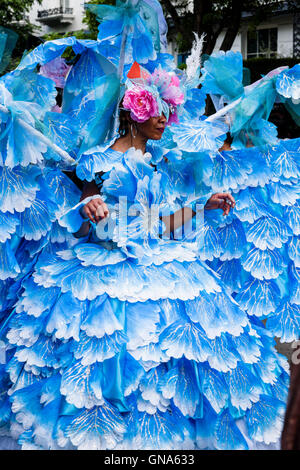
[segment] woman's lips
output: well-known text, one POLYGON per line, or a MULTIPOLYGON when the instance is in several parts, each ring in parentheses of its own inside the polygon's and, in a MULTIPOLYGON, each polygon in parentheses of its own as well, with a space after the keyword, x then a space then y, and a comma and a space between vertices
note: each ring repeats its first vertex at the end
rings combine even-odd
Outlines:
POLYGON ((164 127, 162 128, 157 128, 158 131, 162 133, 164 132, 165 128, 164 127))

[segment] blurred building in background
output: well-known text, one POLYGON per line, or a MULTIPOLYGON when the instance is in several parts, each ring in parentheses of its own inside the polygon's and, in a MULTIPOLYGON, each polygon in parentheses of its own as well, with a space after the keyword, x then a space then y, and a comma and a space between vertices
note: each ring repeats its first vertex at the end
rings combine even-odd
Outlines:
MULTIPOLYGON (((256 58, 263 58, 267 59, 274 58, 300 58, 300 13, 288 11, 283 1, 282 8, 275 11, 258 26, 254 30, 251 26, 251 17, 247 12, 243 13, 243 18, 241 27, 232 46, 234 52, 238 51, 242 53, 244 60, 256 58)), ((214 50, 218 51, 225 35, 223 30, 219 36, 214 50)), ((178 63, 184 62, 188 52, 185 54, 178 54, 178 63)), ((176 54, 176 46, 174 42, 172 45, 172 53, 176 54)))
POLYGON ((60 32, 58 33, 77 31, 81 29, 85 29, 87 27, 82 22, 84 15, 84 8, 83 6, 84 2, 80 0, 43 0, 42 4, 35 3, 29 13, 30 22, 40 28, 36 33, 37 35, 42 36, 54 32, 60 32))
MULTIPOLYGON (((245 12, 243 16, 242 26, 232 46, 232 50, 241 52, 245 60, 255 58, 281 58, 290 57, 300 58, 300 13, 288 11, 283 0, 282 8, 278 9, 268 18, 267 18, 254 30, 250 27, 251 17, 245 12)), ((37 2, 33 7, 29 14, 30 22, 41 28, 35 33, 39 36, 54 32, 60 32, 58 33, 77 31, 81 29, 87 29, 87 25, 82 22, 84 15, 84 1, 78 0, 44 0, 40 6, 37 2)), ((184 62, 189 51, 179 54, 177 50, 177 46, 175 41, 169 43, 169 52, 173 54, 177 59, 179 64, 184 62)), ((216 52, 219 49, 225 34, 224 30, 219 36, 215 48, 216 52)))

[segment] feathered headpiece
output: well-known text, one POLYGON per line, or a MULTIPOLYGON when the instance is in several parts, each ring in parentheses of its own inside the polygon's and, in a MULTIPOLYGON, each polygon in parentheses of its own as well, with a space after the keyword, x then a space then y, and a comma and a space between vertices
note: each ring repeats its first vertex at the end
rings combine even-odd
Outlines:
POLYGON ((130 111, 131 118, 138 122, 146 122, 150 117, 160 116, 163 112, 169 125, 173 122, 178 122, 178 112, 180 107, 184 101, 184 93, 180 86, 180 81, 177 75, 173 72, 168 72, 159 67, 151 74, 147 70, 143 68, 135 61, 127 75, 126 88, 122 105, 123 109, 130 111))

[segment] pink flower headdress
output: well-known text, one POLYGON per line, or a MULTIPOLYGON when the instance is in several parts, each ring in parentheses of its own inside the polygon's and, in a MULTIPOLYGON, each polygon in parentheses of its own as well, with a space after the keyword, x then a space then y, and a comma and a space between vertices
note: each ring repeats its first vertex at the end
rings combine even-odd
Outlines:
POLYGON ((184 94, 180 86, 179 78, 175 74, 171 74, 159 67, 151 74, 137 63, 135 61, 127 76, 126 89, 123 100, 123 109, 130 111, 131 118, 138 122, 146 122, 149 118, 165 114, 167 121, 167 125, 173 122, 178 123, 178 108, 184 103, 184 94))

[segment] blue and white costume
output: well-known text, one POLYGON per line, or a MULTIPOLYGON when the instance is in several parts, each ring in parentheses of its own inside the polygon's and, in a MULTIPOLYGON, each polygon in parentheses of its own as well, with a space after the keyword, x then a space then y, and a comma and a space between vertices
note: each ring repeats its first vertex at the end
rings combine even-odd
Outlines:
MULTIPOLYGON (((265 284, 259 282, 262 256, 249 258, 247 242, 255 244, 254 250, 277 250, 294 234, 298 235, 295 176, 283 164, 274 169, 267 158, 253 149, 218 154, 228 128, 227 122, 210 120, 203 117, 204 92, 198 89, 197 76, 180 77, 187 87, 180 124, 169 127, 159 144, 149 143, 145 155, 131 147, 125 154, 110 149, 116 134, 116 110, 123 81, 134 59, 151 72, 159 65, 168 71, 175 70, 169 56, 161 51, 160 29, 164 22, 149 14, 149 5, 160 7, 156 1, 117 1, 117 7, 97 6, 97 12, 103 20, 97 41, 80 41, 70 38, 43 44, 24 58, 17 70, 3 79, 3 88, 10 90, 27 74, 36 78, 35 66, 47 63, 70 46, 81 57, 71 70, 66 81, 62 114, 50 113, 43 98, 42 112, 35 120, 22 109, 14 120, 15 106, 9 110, 12 126, 2 117, 2 138, 22 119, 31 126, 30 138, 23 133, 21 150, 9 140, 11 152, 2 155, 2 172, 18 171, 22 198, 1 178, 5 204, 0 207, 2 249, 10 261, 10 272, 4 272, 2 336, 6 349, 6 364, 0 368, 0 423, 2 434, 11 434, 23 449, 253 449, 278 447, 288 384, 287 361, 275 352, 273 336, 239 293, 242 307, 229 295, 243 285, 236 273, 238 260, 245 255, 244 268, 264 290, 269 281, 274 292, 278 290, 270 275, 265 284), (166 237, 162 216, 186 206, 203 205, 213 192, 227 189, 241 192, 235 213, 221 228, 208 220, 186 233, 184 239, 166 237), (75 158, 77 176, 84 181, 96 181, 112 215, 110 220, 93 225, 86 238, 78 240, 71 236, 81 227, 79 192, 62 171, 64 161, 70 165, 75 158), (283 222, 281 213, 269 211, 265 190, 257 187, 262 179, 272 193, 274 203, 289 200, 293 205, 283 222), (206 264, 214 258, 230 263, 231 277, 224 275, 224 281, 206 264), (27 217, 28 208, 34 209, 39 194, 51 215, 46 221, 36 209, 34 217, 27 217), (267 226, 261 239, 255 229, 265 216, 267 226), (272 226, 280 232, 277 238, 272 235, 272 226), (278 187, 287 184, 289 195, 278 187), (11 236, 16 236, 16 247, 11 246, 11 236), (19 255, 27 257, 20 267, 19 255), (252 151, 255 161, 248 158, 252 151)), ((274 251, 264 265, 264 272, 282 274, 279 254, 274 251)), ((287 248, 296 283, 297 274, 297 242, 287 248)), ((271 303, 270 296, 261 297, 262 309, 271 303)), ((32 102, 36 113, 40 98, 33 95, 32 102)), ((54 96, 53 88, 42 96, 54 96)), ((296 160, 293 171, 300 169, 296 160)), ((18 101, 16 91, 12 106, 18 101)))

